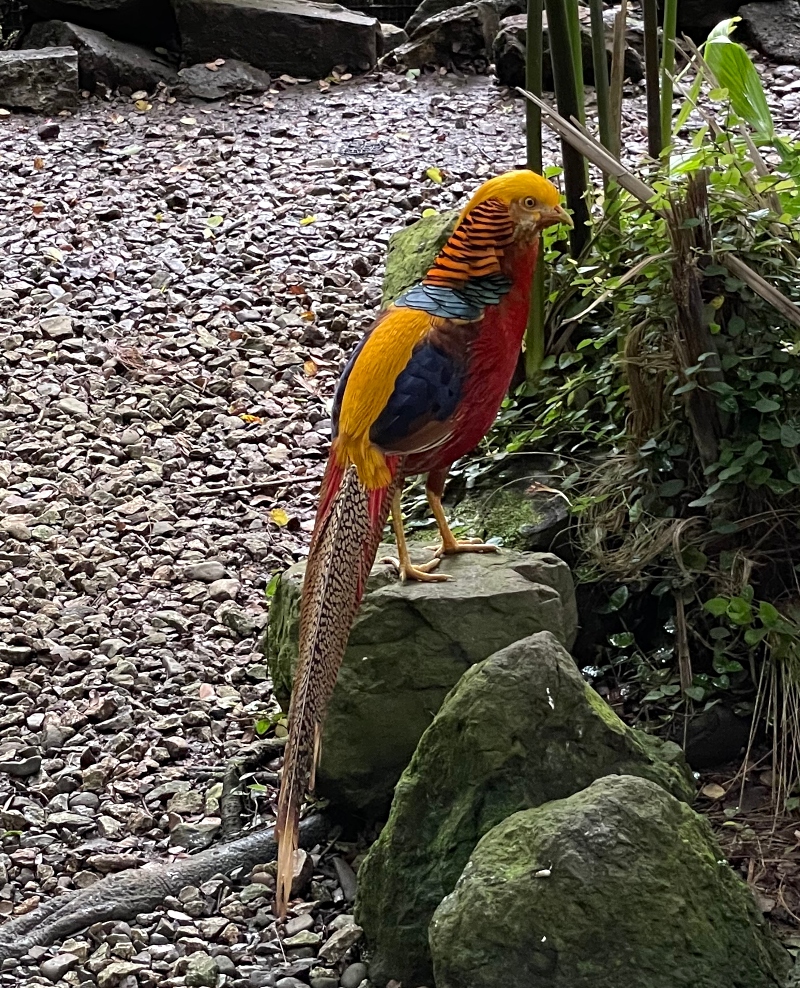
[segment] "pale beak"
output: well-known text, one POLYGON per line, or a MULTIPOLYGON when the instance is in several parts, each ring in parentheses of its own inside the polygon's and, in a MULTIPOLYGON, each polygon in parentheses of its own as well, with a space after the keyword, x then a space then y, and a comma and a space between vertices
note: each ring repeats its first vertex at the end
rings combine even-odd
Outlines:
POLYGON ((541 210, 540 217, 538 225, 542 228, 558 224, 562 224, 570 228, 574 228, 574 224, 571 217, 562 206, 558 205, 554 207, 541 210))

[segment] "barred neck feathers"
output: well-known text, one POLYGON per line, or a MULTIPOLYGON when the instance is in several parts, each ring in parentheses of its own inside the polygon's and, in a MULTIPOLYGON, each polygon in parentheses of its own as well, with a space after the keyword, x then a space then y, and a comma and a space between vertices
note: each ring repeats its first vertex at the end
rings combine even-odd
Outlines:
POLYGON ((461 288, 471 280, 501 273, 501 260, 505 251, 514 241, 514 226, 507 205, 498 199, 489 199, 475 206, 458 225, 422 281, 427 286, 455 289, 461 288))

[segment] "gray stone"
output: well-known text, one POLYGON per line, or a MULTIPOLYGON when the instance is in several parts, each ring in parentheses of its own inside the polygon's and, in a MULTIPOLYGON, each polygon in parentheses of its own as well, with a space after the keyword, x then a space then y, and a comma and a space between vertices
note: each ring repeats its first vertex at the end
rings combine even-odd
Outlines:
MULTIPOLYGON (((501 23, 493 44, 493 58, 498 81, 510 87, 525 87, 526 19, 525 14, 506 17, 501 23)), ((588 18, 588 8, 578 8, 587 16, 581 16, 581 46, 584 76, 586 84, 594 84, 594 70, 591 27, 588 18)), ((626 46, 624 60, 624 76, 634 82, 640 81, 644 74, 642 58, 633 47, 626 46)), ((544 89, 553 89, 553 79, 549 34, 545 16, 543 22, 543 61, 542 65, 543 85, 544 89)), ((613 41, 613 28, 607 28, 605 40, 609 69, 611 64, 613 41)))
POLYGON ((61 953, 42 962, 40 966, 40 971, 43 976, 54 983, 59 981, 67 973, 77 966, 79 962, 79 958, 75 954, 69 953, 61 953))
POLYGON ((161 0, 31 0, 27 5, 30 13, 34 15, 30 20, 42 21, 51 20, 64 21, 105 33, 111 37, 153 49, 160 46, 172 50, 179 50, 179 42, 172 5, 161 0))
POLYGON ((200 850, 210 847, 221 824, 218 819, 210 819, 197 824, 180 823, 170 831, 169 840, 171 846, 178 846, 188 850, 200 850))
POLYGON ((368 969, 366 964, 358 962, 348 966, 341 975, 340 982, 341 988, 360 988, 361 983, 368 977, 368 969))
MULTIPOLYGON (((355 620, 326 721, 321 764, 317 777, 317 791, 350 810, 370 816, 386 815, 395 783, 410 760, 419 739, 448 692, 470 666, 515 641, 541 630, 551 630, 564 645, 571 645, 575 635, 576 615, 571 576, 565 564, 551 554, 500 554, 468 554, 444 559, 441 569, 455 578, 446 584, 400 583, 391 567, 378 563, 373 569, 362 606, 355 620)), ((300 595, 305 564, 300 563, 283 573, 272 606, 266 646, 275 692, 281 704, 287 706, 298 645, 300 595)), ((377 559, 391 553, 393 546, 382 546, 377 559)), ((430 558, 426 551, 416 558, 430 558)))
POLYGON ((183 574, 186 579, 199 581, 212 584, 216 581, 223 579, 226 575, 226 570, 223 564, 217 560, 208 560, 187 566, 183 574))
POLYGON ((397 62, 409 68, 421 68, 429 64, 451 64, 456 53, 459 59, 468 60, 479 58, 491 59, 493 41, 499 29, 501 17, 520 8, 518 3, 505 0, 475 0, 471 2, 444 10, 425 20, 413 30, 409 30, 409 42, 396 48, 393 55, 397 62))
POLYGON ((652 782, 628 776, 609 776, 568 798, 514 814, 489 832, 476 848, 454 891, 442 901, 431 923, 430 938, 437 988, 527 988, 538 984, 559 988, 708 988, 779 988, 789 966, 789 955, 769 933, 749 889, 725 863, 707 821, 652 782))
POLYGON ((53 316, 40 319, 39 324, 45 336, 54 340, 62 340, 71 338, 74 334, 71 317, 65 316, 53 316))
POLYGON ((192 63, 207 62, 220 58, 235 57, 266 71, 318 78, 326 77, 336 65, 345 65, 352 70, 368 70, 376 63, 378 23, 375 19, 334 4, 317 3, 312 0, 174 0, 184 59, 192 63))
POLYGON ((0 51, 0 105, 8 108, 29 110, 44 114, 50 114, 75 107, 78 101, 78 59, 74 48, 58 47, 41 50, 14 50, 0 51))
POLYGON ((223 64, 210 68, 215 63, 200 63, 181 70, 178 74, 181 86, 189 95, 208 100, 217 100, 237 93, 260 92, 267 91, 271 85, 271 79, 268 73, 249 64, 235 59, 225 59, 223 64))
POLYGON ((33 24, 24 34, 21 44, 30 48, 44 48, 50 46, 69 46, 78 52, 79 83, 81 88, 93 92, 100 83, 112 90, 124 85, 133 90, 155 91, 160 82, 172 87, 177 81, 176 71, 170 64, 141 47, 114 39, 99 31, 62 21, 52 20, 33 24))
POLYGON ((442 898, 452 891, 475 845, 488 831, 515 812, 574 794, 601 776, 621 773, 641 775, 660 784, 683 799, 693 798, 693 784, 679 748, 627 727, 582 678, 573 660, 550 633, 542 632, 505 648, 467 671, 446 700, 420 741, 413 758, 397 786, 389 820, 360 869, 356 917, 365 929, 371 952, 370 971, 374 980, 393 978, 409 984, 433 981, 426 940, 429 921, 442 898))
POLYGON ((215 580, 209 585, 208 594, 211 599, 219 601, 235 600, 239 593, 241 588, 241 584, 238 580, 225 578, 215 580))
POLYGON ((800 2, 796 0, 773 0, 773 2, 751 2, 740 7, 738 13, 742 20, 737 33, 741 40, 745 41, 768 58, 780 64, 789 64, 800 65, 800 2))
POLYGON ((406 31, 402 28, 393 24, 380 24, 382 43, 382 54, 385 55, 391 52, 401 45, 407 43, 409 39, 406 31))
MULTIPOLYGON (((421 26, 435 16, 441 13, 463 5, 463 0, 423 0, 405 24, 405 30, 412 38, 421 26)), ((500 19, 515 13, 522 13, 525 9, 524 0, 498 0, 496 7, 500 19)))
POLYGON ((89 417, 89 412, 87 403, 73 396, 67 396, 57 402, 57 407, 62 411, 77 418, 85 419, 89 417))
POLYGON ((40 770, 42 759, 40 755, 34 754, 19 760, 8 760, 0 761, 0 773, 5 773, 12 776, 22 778, 34 775, 40 770))
POLYGON ((216 959, 201 951, 196 951, 190 955, 185 975, 185 984, 194 988, 216 988, 219 967, 216 959))

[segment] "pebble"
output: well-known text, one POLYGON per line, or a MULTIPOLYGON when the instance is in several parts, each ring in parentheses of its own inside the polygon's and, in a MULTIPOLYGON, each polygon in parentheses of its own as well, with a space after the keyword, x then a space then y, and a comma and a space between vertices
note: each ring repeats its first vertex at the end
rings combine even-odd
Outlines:
POLYGON ((340 981, 341 988, 360 988, 361 984, 368 976, 368 969, 366 964, 360 962, 356 962, 346 967, 341 976, 340 981))
POLYGON ((54 983, 63 978, 65 974, 77 966, 80 962, 79 957, 71 953, 60 953, 42 962, 40 966, 40 971, 43 976, 54 983))
POLYGON ((185 571, 184 575, 187 580, 194 580, 210 584, 212 584, 225 578, 226 572, 224 565, 220 562, 216 560, 209 560, 188 566, 185 571))
POLYGON ((82 419, 87 419, 89 416, 89 409, 87 403, 73 396, 68 396, 58 401, 57 407, 61 410, 72 416, 82 419))
POLYGON ((220 971, 219 965, 216 959, 203 952, 199 951, 191 954, 185 975, 185 984, 194 988, 216 988, 218 975, 220 971))

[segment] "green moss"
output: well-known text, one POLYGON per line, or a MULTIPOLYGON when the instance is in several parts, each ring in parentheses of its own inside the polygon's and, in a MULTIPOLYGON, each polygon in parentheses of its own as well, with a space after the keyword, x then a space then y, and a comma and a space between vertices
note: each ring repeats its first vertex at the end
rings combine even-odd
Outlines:
POLYGON ((514 814, 481 839, 454 890, 438 907, 429 930, 437 988, 638 988, 779 988, 788 967, 788 954, 771 937, 747 887, 725 863, 706 820, 648 780, 626 776, 608 776, 572 796, 514 814))
POLYGON ((454 210, 422 218, 405 229, 393 234, 389 241, 388 252, 383 287, 382 303, 384 307, 396 299, 402 292, 421 281, 452 232, 459 214, 454 210))
POLYGON ((524 526, 535 526, 543 520, 544 516, 531 499, 522 492, 513 488, 504 488, 488 494, 484 493, 469 495, 458 504, 455 514, 457 518, 472 534, 485 538, 500 537, 504 546, 511 548, 524 548, 526 544, 526 536, 519 530, 524 526))

